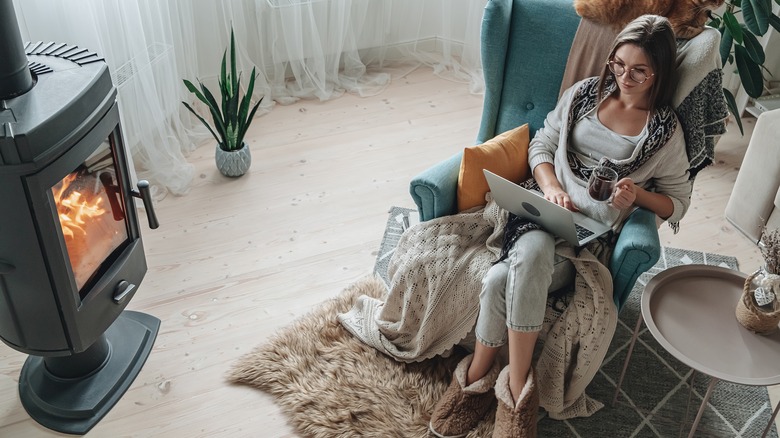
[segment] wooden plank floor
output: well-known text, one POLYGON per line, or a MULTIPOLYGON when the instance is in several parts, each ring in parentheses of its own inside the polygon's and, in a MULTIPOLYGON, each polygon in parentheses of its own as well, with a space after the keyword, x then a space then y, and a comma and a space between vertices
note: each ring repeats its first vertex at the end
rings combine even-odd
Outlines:
MULTIPOLYGON (((474 142, 480 119, 482 97, 468 94, 467 86, 438 78, 428 69, 420 69, 394 81, 384 93, 364 98, 348 95, 329 102, 307 101, 277 108, 255 121, 249 137, 253 158, 251 173, 235 180, 222 177, 214 168, 212 144, 201 146, 189 158, 197 170, 191 193, 180 197, 169 196, 156 205, 161 228, 143 231, 149 271, 128 308, 148 313, 163 321, 151 356, 128 392, 87 436, 102 437, 296 437, 269 395, 247 387, 226 384, 225 375, 232 363, 278 330, 362 276, 370 275, 390 206, 414 207, 408 192, 408 181, 421 170, 474 142)), ((718 145, 717 163, 699 174, 693 206, 676 236, 663 226, 661 233, 663 245, 734 255, 746 273, 761 264, 759 251, 724 219, 723 212, 748 140, 733 127, 718 145)), ((18 375, 26 356, 4 345, 0 350, 0 437, 34 437, 59 436, 31 421, 18 400, 18 375)), ((749 130, 754 120, 745 120, 749 130)))

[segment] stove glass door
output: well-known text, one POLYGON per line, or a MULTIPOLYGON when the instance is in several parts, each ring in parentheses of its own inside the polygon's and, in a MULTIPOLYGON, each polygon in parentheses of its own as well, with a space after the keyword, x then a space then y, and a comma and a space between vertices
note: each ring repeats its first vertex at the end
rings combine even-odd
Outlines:
POLYGON ((113 132, 87 160, 51 188, 57 208, 57 212, 71 267, 82 299, 89 288, 84 288, 124 242, 128 241, 125 209, 112 148, 113 132))

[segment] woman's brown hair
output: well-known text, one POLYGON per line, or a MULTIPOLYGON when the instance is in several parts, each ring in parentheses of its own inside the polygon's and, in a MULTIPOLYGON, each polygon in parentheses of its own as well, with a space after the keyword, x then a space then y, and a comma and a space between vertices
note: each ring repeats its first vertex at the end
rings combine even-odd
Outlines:
MULTIPOLYGON (((651 112, 658 108, 671 104, 673 94, 676 87, 676 44, 675 35, 670 23, 665 17, 654 15, 642 15, 631 22, 616 36, 608 57, 607 62, 612 60, 619 47, 626 44, 633 44, 641 48, 647 55, 654 73, 655 80, 650 90, 650 98, 651 112)), ((600 76, 598 89, 599 97, 603 95, 607 78, 612 75, 606 62, 600 76)))

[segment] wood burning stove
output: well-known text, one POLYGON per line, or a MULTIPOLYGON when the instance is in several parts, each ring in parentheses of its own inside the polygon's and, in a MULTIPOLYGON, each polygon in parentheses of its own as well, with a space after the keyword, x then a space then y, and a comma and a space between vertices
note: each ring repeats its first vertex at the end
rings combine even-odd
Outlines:
POLYGON ((0 61, 0 111, 0 337, 10 347, 30 355, 22 368, 19 384, 20 398, 27 412, 42 425, 64 433, 83 434, 93 427, 113 406, 132 383, 149 355, 159 327, 159 320, 146 314, 124 310, 148 270, 133 197, 142 198, 151 228, 158 227, 146 181, 139 182, 137 191, 131 189, 114 87, 105 62, 97 54, 72 45, 49 43, 22 43, 11 0, 0 0, 0 61))

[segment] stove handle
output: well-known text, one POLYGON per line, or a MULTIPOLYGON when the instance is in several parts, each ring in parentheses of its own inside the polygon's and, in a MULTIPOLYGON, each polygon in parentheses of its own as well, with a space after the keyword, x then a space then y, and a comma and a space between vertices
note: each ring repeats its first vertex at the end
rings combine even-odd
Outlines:
POLYGON ((150 229, 155 229, 160 226, 155 213, 150 191, 150 186, 148 180, 140 180, 137 184, 139 191, 131 191, 132 196, 142 199, 143 204, 146 211, 150 229))
POLYGON ((121 280, 115 288, 114 294, 112 298, 116 304, 122 304, 126 299, 131 292, 135 289, 136 285, 129 282, 125 280, 121 280))

